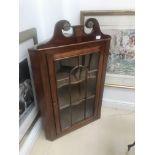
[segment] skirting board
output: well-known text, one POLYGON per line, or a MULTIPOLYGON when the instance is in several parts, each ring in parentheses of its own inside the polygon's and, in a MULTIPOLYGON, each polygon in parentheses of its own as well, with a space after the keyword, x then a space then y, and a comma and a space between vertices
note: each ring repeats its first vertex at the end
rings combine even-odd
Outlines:
MULTIPOLYGON (((39 136, 41 133, 43 129, 42 126, 42 120, 40 117, 38 120, 31 131, 23 145, 21 146, 20 150, 19 155, 29 155, 32 150, 33 147, 36 141, 39 137, 39 136)), ((107 99, 103 99, 102 107, 105 108, 103 107, 108 107, 120 109, 129 110, 134 111, 134 103, 126 102, 115 100, 107 99)))
POLYGON ((42 120, 43 119, 39 118, 30 132, 27 136, 25 141, 22 145, 19 150, 19 155, 29 155, 36 141, 39 137, 42 130, 42 120))
POLYGON ((129 102, 117 100, 108 99, 104 98, 102 102, 103 107, 109 107, 119 109, 125 110, 129 110, 134 111, 135 109, 135 104, 131 102, 129 102))

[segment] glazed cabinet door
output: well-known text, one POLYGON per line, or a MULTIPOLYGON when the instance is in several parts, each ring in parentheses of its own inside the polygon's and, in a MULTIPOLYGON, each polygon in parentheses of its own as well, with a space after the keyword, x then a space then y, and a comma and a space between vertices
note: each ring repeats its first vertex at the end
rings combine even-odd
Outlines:
POLYGON ((98 102, 98 98, 99 88, 96 87, 100 85, 99 84, 100 80, 98 76, 99 76, 99 64, 101 60, 100 59, 100 52, 94 52, 92 53, 87 53, 79 56, 77 55, 73 55, 70 57, 62 57, 64 58, 55 59, 51 55, 51 60, 48 56, 48 61, 49 69, 53 69, 50 67, 52 66, 55 73, 53 75, 56 75, 54 76, 52 81, 52 73, 51 74, 51 82, 53 81, 53 85, 51 84, 51 87, 56 87, 56 93, 53 93, 54 102, 56 110, 55 108, 56 119, 57 117, 56 123, 58 128, 59 128, 58 132, 62 132, 71 128, 80 123, 88 120, 89 119, 94 117, 97 110, 98 102))

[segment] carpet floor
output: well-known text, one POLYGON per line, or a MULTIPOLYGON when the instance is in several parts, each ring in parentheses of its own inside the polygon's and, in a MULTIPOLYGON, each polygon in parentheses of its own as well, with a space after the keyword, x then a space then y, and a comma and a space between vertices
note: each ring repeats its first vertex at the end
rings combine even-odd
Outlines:
POLYGON ((134 112, 132 111, 124 110, 109 108, 102 107, 101 117, 102 118, 70 133, 52 142, 45 139, 45 136, 43 131, 42 131, 31 152, 30 155, 134 155, 135 153, 135 149, 133 146, 129 152, 127 150, 127 145, 133 143, 135 138, 134 130, 135 126, 135 119, 134 112))

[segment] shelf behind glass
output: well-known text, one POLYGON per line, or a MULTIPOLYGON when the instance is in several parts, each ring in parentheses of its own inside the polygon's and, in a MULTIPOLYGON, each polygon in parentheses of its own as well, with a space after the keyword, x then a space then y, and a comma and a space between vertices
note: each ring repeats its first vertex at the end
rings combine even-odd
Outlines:
POLYGON ((71 127, 73 123, 74 124, 77 123, 83 120, 93 116, 94 112, 94 108, 95 96, 91 96, 93 97, 90 97, 85 100, 80 100, 78 104, 74 104, 71 106, 66 107, 60 110, 61 124, 61 128, 64 129, 71 127))
MULTIPOLYGON (((69 84, 69 73, 60 73, 62 72, 59 73, 58 71, 57 76, 57 87, 59 88, 64 86, 65 85, 69 84)), ((88 71, 88 78, 96 78, 98 70, 96 69, 94 70, 92 70, 88 71)), ((80 78, 82 79, 75 83, 79 83, 84 81, 85 80, 84 77, 84 76, 80 78)), ((72 82, 72 79, 71 80, 72 82)))

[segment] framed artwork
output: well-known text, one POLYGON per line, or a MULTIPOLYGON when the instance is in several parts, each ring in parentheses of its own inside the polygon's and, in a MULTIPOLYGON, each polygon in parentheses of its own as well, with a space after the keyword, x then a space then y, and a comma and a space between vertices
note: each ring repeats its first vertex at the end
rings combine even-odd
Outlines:
POLYGON ((19 140, 20 144, 21 144, 26 136, 36 121, 38 117, 38 111, 39 113, 38 107, 36 103, 35 91, 34 87, 32 74, 31 67, 28 55, 28 48, 31 47, 38 42, 37 39, 37 33, 35 28, 33 28, 19 33, 19 140))
POLYGON ((110 11, 81 11, 80 18, 81 24, 83 24, 85 20, 92 17, 97 19, 100 25, 100 28, 103 33, 111 35, 112 39, 111 40, 110 51, 110 55, 109 55, 107 68, 105 85, 108 86, 118 87, 129 88, 134 89, 135 85, 135 12, 133 11, 116 10, 110 11))

